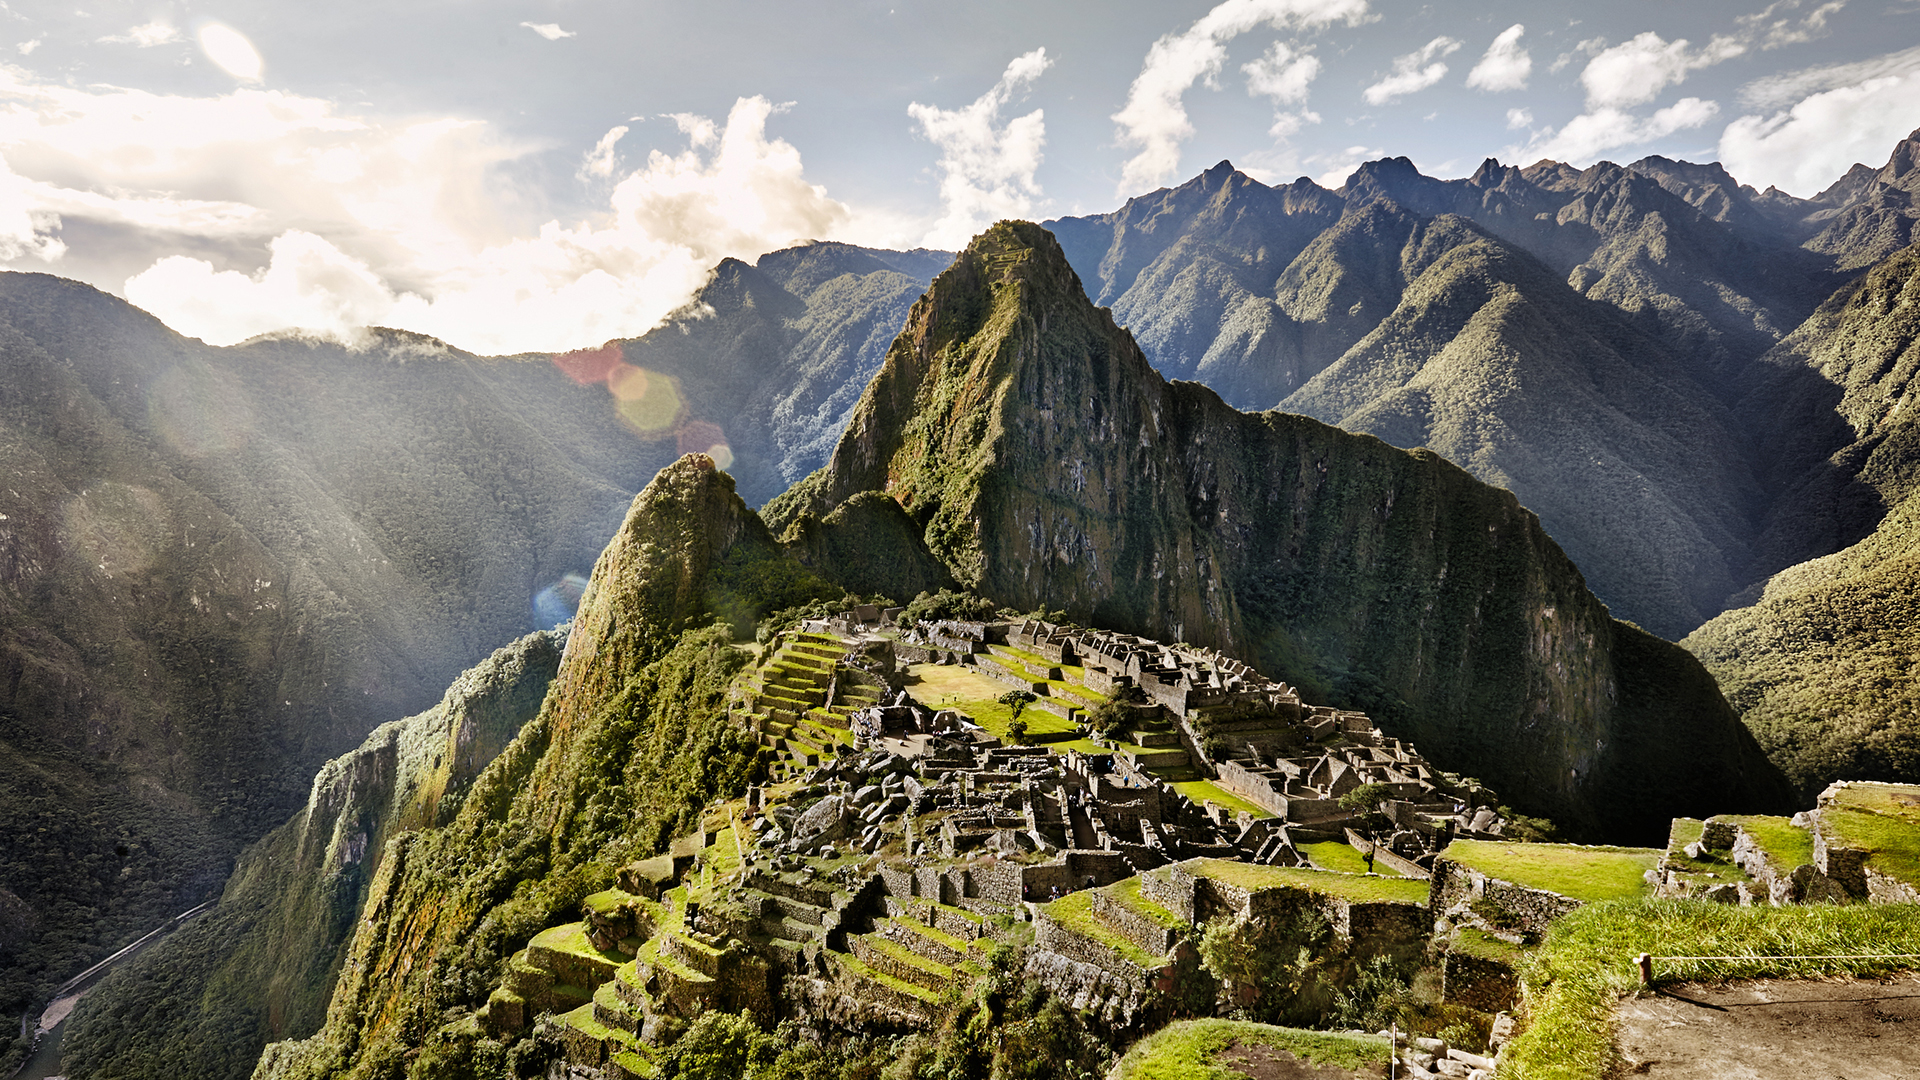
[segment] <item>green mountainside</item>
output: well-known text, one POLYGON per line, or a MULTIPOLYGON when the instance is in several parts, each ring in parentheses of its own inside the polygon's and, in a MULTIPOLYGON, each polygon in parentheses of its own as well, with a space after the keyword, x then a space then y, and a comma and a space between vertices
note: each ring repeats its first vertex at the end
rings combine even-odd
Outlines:
POLYGON ((463 1074, 478 1031, 471 1013, 485 1003, 508 957, 539 930, 571 917, 583 897, 609 887, 617 867, 664 850, 667 838, 694 829, 711 799, 740 793, 761 768, 754 736, 731 722, 722 695, 748 658, 720 618, 755 620, 772 610, 840 593, 809 573, 780 548, 709 457, 692 454, 664 470, 639 496, 597 565, 556 674, 538 714, 482 773, 445 824, 395 835, 372 878, 362 918, 348 947, 323 1028, 308 1040, 270 1046, 256 1076, 463 1074))
POLYGON ((1442 767, 1470 769, 1521 806, 1589 835, 1633 836, 1663 827, 1681 805, 1785 805, 1785 787, 1702 671, 1683 651, 1609 618, 1573 565, 1511 494, 1481 483, 1430 451, 1408 452, 1289 413, 1239 413, 1202 385, 1163 380, 1125 330, 1089 301, 1054 238, 1038 226, 1005 222, 979 237, 917 304, 826 468, 765 508, 775 529, 800 529, 862 493, 884 491, 923 529, 927 547, 962 584, 1015 609, 1059 609, 1081 623, 1221 648, 1320 697, 1367 711, 1388 732, 1414 741, 1442 767))
POLYGON ((659 466, 627 432, 601 389, 579 386, 542 358, 479 360, 415 335, 378 331, 355 347, 283 336, 218 350, 178 336, 144 313, 88 287, 45 275, 0 274, 0 696, 0 870, 0 903, 10 912, 0 954, 0 1061, 13 1051, 20 1014, 60 982, 206 897, 228 875, 234 855, 303 805, 315 770, 384 722, 428 708, 462 669, 530 629, 535 594, 591 566, 629 498, 659 466))
MULTIPOLYGON (((1913 411, 1920 388, 1920 248, 1908 246, 1836 296, 1764 359, 1793 385, 1813 376, 1826 388, 1824 416, 1843 419, 1852 441, 1811 467, 1794 494, 1803 501, 1797 517, 1838 521, 1840 529, 1871 529, 1858 543, 1775 574, 1752 606, 1726 612, 1683 640, 1712 671, 1770 755, 1806 793, 1836 778, 1920 780, 1920 599, 1920 426, 1913 411)), ((1799 415, 1775 413, 1769 428, 1783 445, 1780 460, 1805 462, 1799 415)), ((1761 394, 1752 411, 1759 419, 1783 394, 1761 394)))
POLYGON ((565 633, 541 630, 522 639, 459 676, 438 705, 409 719, 383 724, 357 749, 328 763, 316 776, 306 807, 243 854, 215 909, 139 955, 81 1000, 62 1043, 62 1068, 70 1075, 90 1077, 245 1077, 270 1041, 308 1036, 319 1029, 345 952, 391 839, 404 832, 447 824, 480 773, 537 713, 559 664, 565 633))

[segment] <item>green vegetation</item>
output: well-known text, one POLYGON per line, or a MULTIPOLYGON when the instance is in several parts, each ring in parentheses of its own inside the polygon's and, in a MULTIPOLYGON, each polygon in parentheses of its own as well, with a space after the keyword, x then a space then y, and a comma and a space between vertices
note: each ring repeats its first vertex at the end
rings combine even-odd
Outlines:
POLYGON ((1353 874, 1365 874, 1370 872, 1393 877, 1403 876, 1377 859, 1370 870, 1365 855, 1344 841, 1327 841, 1297 845, 1298 849, 1317 867, 1322 870, 1353 874))
POLYGON ((1777 873, 1785 874, 1797 867, 1813 862, 1814 839, 1808 830, 1793 825, 1790 818, 1775 816, 1749 815, 1725 815, 1715 819, 1737 823, 1765 855, 1768 862, 1777 873))
POLYGON ((1920 887, 1920 799, 1912 788, 1904 790, 1869 784, 1856 784, 1840 789, 1822 815, 1823 825, 1840 844, 1869 852, 1867 866, 1912 887, 1920 887))
POLYGON ((1647 900, 1593 903, 1558 921, 1521 970, 1530 1000, 1529 1027, 1506 1048, 1503 1068, 1523 1080, 1599 1080, 1611 1066, 1611 1015, 1618 1000, 1638 987, 1637 955, 1725 956, 1724 960, 1655 960, 1655 977, 1662 982, 1760 978, 1818 978, 1839 975, 1871 976, 1919 966, 1914 960, 1795 960, 1781 957, 1911 953, 1920 937, 1920 907, 1823 905, 1744 908, 1701 901, 1647 900))
POLYGON ((1643 875, 1658 865, 1661 853, 1658 849, 1626 848, 1459 840, 1450 845, 1441 856, 1458 864, 1500 880, 1555 893, 1588 903, 1644 896, 1651 889, 1643 875))
POLYGON ((1095 917, 1092 911, 1093 890, 1070 892, 1064 897, 1040 906, 1045 916, 1078 935, 1108 947, 1127 961, 1147 971, 1154 971, 1169 964, 1169 957, 1155 957, 1095 917))
POLYGON ((1355 902, 1390 902, 1423 905, 1427 902, 1430 889, 1428 882, 1404 878, 1337 873, 1299 868, 1273 867, 1207 858, 1199 864, 1195 872, 1246 889, 1293 888, 1322 893, 1355 902))
POLYGON ((1236 1080, 1246 1073, 1220 1063, 1220 1054, 1235 1046, 1262 1046, 1284 1051, 1313 1066, 1361 1071, 1383 1068, 1391 1052, 1385 1039, 1375 1036, 1342 1035, 1233 1020, 1177 1020, 1132 1046, 1115 1067, 1113 1080, 1236 1080))
POLYGON ((1210 781, 1204 780, 1174 782, 1173 787, 1197 805, 1202 805, 1210 801, 1225 807, 1230 811, 1250 813, 1257 818, 1274 817, 1272 813, 1210 781))

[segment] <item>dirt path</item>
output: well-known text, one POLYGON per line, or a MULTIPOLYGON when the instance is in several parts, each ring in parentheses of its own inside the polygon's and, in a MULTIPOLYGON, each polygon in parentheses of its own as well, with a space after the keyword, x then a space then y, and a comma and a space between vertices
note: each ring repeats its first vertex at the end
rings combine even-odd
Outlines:
POLYGON ((1617 1013, 1619 1045, 1628 1065, 1619 1077, 1652 1077, 1664 1080, 1911 1080, 1920 1076, 1920 973, 1885 980, 1786 981, 1771 980, 1709 985, 1686 984, 1664 988, 1656 995, 1623 1002, 1617 1013))

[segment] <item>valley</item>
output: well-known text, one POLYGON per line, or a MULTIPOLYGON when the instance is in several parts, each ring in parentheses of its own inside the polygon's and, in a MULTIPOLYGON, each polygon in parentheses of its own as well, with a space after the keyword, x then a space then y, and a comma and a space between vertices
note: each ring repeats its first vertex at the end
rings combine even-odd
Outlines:
POLYGON ((1622 910, 1726 942, 1804 909, 1845 912, 1818 933, 1882 953, 1914 930, 1916 738, 1909 417, 1918 322, 1910 206, 1918 139, 1810 201, 1741 187, 1715 165, 1483 166, 1464 181, 1425 178, 1402 158, 1363 164, 1342 189, 1264 185, 1224 164, 1107 215, 994 225, 956 254, 813 243, 717 266, 696 301, 645 336, 554 356, 478 357, 396 330, 345 343, 286 333, 215 350, 87 287, 36 274, 0 278, 0 453, 10 466, 0 513, 0 807, 0 1019, 34 1015, 57 985, 180 909, 214 907, 128 962, 78 1003, 59 1048, 69 1075, 198 1077, 690 1075, 696 1053, 877 1076, 884 1060, 1001 1074, 1119 1058, 1128 1043, 1186 1015, 1371 1032, 1403 1019, 1468 1056, 1376 1040, 1329 1052, 1420 1066, 1529 1068, 1553 1034, 1577 934, 1621 937, 1622 910))

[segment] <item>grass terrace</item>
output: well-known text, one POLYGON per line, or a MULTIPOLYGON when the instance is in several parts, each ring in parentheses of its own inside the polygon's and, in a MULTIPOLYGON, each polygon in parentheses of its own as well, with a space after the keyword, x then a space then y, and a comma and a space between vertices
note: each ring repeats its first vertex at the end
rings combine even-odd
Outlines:
POLYGON ((1430 887, 1428 882, 1414 879, 1341 873, 1301 868, 1264 866, 1217 859, 1201 859, 1187 865, 1198 875, 1247 889, 1294 888, 1318 892, 1355 902, 1388 902, 1425 905, 1429 899, 1430 887))
POLYGON ((1156 957, 1097 918, 1092 911, 1092 890, 1083 890, 1068 894, 1060 899, 1039 906, 1046 916, 1076 934, 1111 948, 1124 959, 1147 971, 1152 971, 1164 966, 1169 960, 1165 957, 1156 957))
POLYGON ((1795 960, 1782 957, 1913 953, 1920 938, 1920 905, 1828 905, 1739 907, 1697 900, 1644 899, 1599 903, 1582 908, 1556 923, 1542 945, 1521 965, 1531 1014, 1528 1028, 1506 1048, 1500 1073, 1530 1080, 1600 1080, 1613 1066, 1612 1014, 1619 999, 1639 989, 1635 959, 1642 951, 1654 955, 1735 957, 1727 960, 1655 961, 1655 983, 1877 975, 1920 967, 1918 960, 1795 960))
POLYGON ((1174 783, 1173 787, 1197 805, 1202 805, 1209 800, 1234 812, 1247 812, 1259 818, 1269 818, 1276 815, 1208 780, 1196 780, 1174 783))
POLYGON ((1909 885, 1920 886, 1920 799, 1914 787, 1866 783, 1855 783, 1839 790, 1821 817, 1833 838, 1847 845, 1868 851, 1867 866, 1909 885))
POLYGON ((1810 831, 1794 825, 1788 817, 1756 815, 1723 815, 1712 819, 1738 824, 1761 849, 1776 872, 1784 874, 1813 861, 1813 838, 1810 831))
MULTIPOLYGON (((1296 845, 1298 850, 1310 860, 1314 866, 1322 870, 1354 874, 1364 874, 1368 872, 1365 856, 1349 844, 1341 840, 1296 845)), ((1382 876, 1403 877, 1383 861, 1376 860, 1373 872, 1382 876)))
POLYGON ((1242 1080, 1248 1073, 1221 1060, 1234 1047, 1260 1046, 1284 1051, 1317 1068, 1376 1072, 1385 1068, 1391 1053, 1387 1040, 1380 1036, 1339 1034, 1220 1019, 1178 1020, 1132 1046, 1109 1074, 1115 1080, 1242 1080))
POLYGON ((1444 858, 1493 878, 1587 902, 1639 898, 1652 891, 1644 875, 1659 864, 1662 851, 1657 849, 1458 840, 1441 853, 1444 858))

